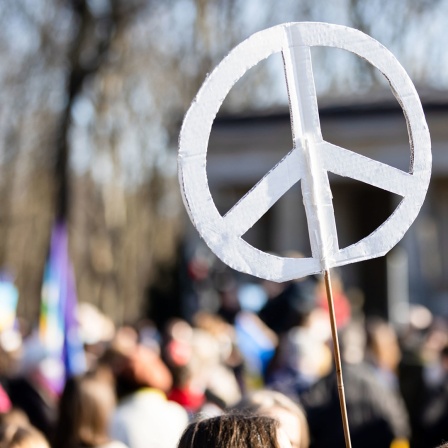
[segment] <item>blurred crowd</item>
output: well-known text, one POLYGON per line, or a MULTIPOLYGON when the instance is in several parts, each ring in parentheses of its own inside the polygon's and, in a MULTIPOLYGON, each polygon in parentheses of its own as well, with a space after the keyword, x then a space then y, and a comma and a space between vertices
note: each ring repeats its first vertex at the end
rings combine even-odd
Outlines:
MULTIPOLYGON (((216 275, 203 271, 198 260, 189 269, 191 303, 186 306, 189 312, 157 324, 147 319, 119 327, 92 304, 78 304, 77 317, 85 355, 85 372, 67 378, 62 392, 55 391, 50 382, 58 367, 48 358, 37 333, 23 324, 15 334, 0 334, 0 447, 80 448, 85 447, 124 448, 174 448, 190 422, 234 413, 275 418, 293 448, 345 448, 325 288, 320 277, 280 284, 267 281, 256 283, 241 282, 225 269, 216 275)), ((448 440, 448 342, 447 321, 421 306, 411 306, 408 323, 395 327, 381 317, 364 315, 349 299, 336 271, 333 276, 334 297, 351 439, 354 447, 374 448, 435 448, 448 440)))

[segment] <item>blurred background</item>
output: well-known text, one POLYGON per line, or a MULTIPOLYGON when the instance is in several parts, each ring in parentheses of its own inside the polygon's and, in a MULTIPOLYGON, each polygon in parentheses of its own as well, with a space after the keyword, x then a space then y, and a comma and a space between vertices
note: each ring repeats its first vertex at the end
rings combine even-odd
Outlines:
MULTIPOLYGON (((344 267, 340 273, 354 306, 367 312, 393 318, 396 302, 422 304, 438 314, 448 315, 447 252, 448 248, 447 153, 448 132, 445 122, 448 111, 448 58, 444 36, 448 14, 448 0, 399 0, 276 1, 244 0, 17 0, 13 2, 0 1, 1 102, 0 114, 0 265, 18 288, 18 314, 33 322, 39 314, 44 271, 55 219, 65 222, 68 230, 69 254, 74 270, 78 300, 95 304, 117 323, 129 322, 145 315, 161 322, 170 315, 188 314, 188 307, 216 306, 216 297, 206 297, 191 305, 191 275, 207 276, 208 268, 222 269, 191 227, 181 203, 176 174, 177 139, 183 116, 206 76, 233 47, 256 31, 288 21, 323 21, 351 26, 366 32, 390 49, 408 72, 422 98, 432 137, 435 164, 431 187, 422 212, 398 248, 387 257, 344 267)), ((221 214, 226 211, 291 149, 288 101, 281 56, 277 54, 248 71, 227 97, 213 128, 210 142, 208 173, 212 195, 221 214)), ((410 154, 405 119, 383 76, 361 59, 341 50, 314 47, 312 51, 324 139, 405 170, 409 168, 410 154)), ((331 181, 341 248, 369 234, 392 213, 398 202, 390 193, 335 177, 331 181)), ((299 184, 280 200, 244 238, 259 249, 281 253, 294 249, 306 255, 310 250, 299 184)), ((243 282, 256 283, 255 279, 240 276, 243 282)))
MULTIPOLYGON (((183 117, 205 78, 232 48, 255 32, 286 22, 317 21, 353 26, 386 45, 408 72, 421 98, 432 139, 433 171, 428 194, 419 216, 399 244, 386 256, 332 270, 337 322, 340 332, 349 416, 355 446, 428 448, 448 440, 448 54, 446 47, 448 0, 0 0, 0 435, 8 413, 18 407, 49 440, 61 438, 53 447, 98 446, 77 436, 71 445, 63 438, 80 390, 97 391, 97 380, 110 386, 105 408, 112 413, 109 397, 120 400, 113 420, 119 422, 128 397, 148 395, 147 386, 167 394, 179 424, 156 408, 150 419, 146 411, 126 423, 143 439, 143 445, 131 444, 115 422, 100 435, 100 442, 112 437, 132 448, 147 447, 147 437, 170 438, 165 446, 173 448, 188 421, 198 413, 217 415, 234 406, 252 390, 266 386, 301 403, 302 442, 293 446, 319 448, 344 446, 332 361, 327 301, 320 275, 279 285, 230 270, 211 253, 189 221, 182 202, 177 176, 177 144, 183 117)), ((224 214, 292 149, 292 140, 288 100, 282 57, 277 53, 249 70, 231 89, 212 127, 206 164, 210 190, 219 213, 224 214)), ((323 139, 408 172, 412 157, 405 117, 384 76, 362 59, 342 50, 311 48, 323 139)), ((393 213, 401 198, 362 183, 330 174, 340 248, 353 244, 372 232, 393 213)), ((311 252, 300 184, 296 184, 242 237, 257 249, 285 256, 309 256, 311 252)), ((279 403, 269 394, 259 402, 279 403)))

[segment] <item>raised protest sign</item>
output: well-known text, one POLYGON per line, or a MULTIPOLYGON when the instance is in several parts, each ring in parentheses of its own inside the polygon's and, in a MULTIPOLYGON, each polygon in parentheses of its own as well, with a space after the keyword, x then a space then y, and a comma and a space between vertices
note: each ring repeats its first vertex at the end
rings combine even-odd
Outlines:
POLYGON ((346 442, 350 446, 338 346, 329 275, 329 268, 382 256, 397 244, 415 219, 423 203, 430 180, 431 164, 430 136, 419 97, 410 78, 391 52, 374 39, 355 29, 324 23, 303 22, 283 24, 254 34, 231 51, 204 82, 184 119, 179 142, 179 176, 184 203, 195 226, 212 251, 223 261, 234 269, 262 278, 280 282, 299 278, 313 273, 324 273, 329 302, 346 442), (247 70, 274 53, 282 53, 290 104, 293 145, 291 151, 270 171, 223 217, 218 211, 209 190, 206 169, 206 160, 208 141, 214 119, 228 92, 247 70), (411 151, 409 172, 405 172, 335 145, 322 139, 310 49, 315 46, 324 46, 338 48, 352 52, 379 69, 388 80, 393 93, 402 107, 407 122, 411 151), (403 198, 394 212, 380 227, 360 241, 345 248, 339 247, 328 172, 351 178, 397 194, 403 198), (297 181, 301 182, 312 252, 310 258, 285 258, 262 252, 241 238, 297 181))

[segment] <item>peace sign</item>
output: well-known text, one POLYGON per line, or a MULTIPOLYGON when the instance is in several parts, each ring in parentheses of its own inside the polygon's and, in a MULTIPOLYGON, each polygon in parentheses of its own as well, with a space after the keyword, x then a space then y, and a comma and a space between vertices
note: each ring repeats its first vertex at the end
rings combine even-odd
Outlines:
POLYGON ((276 281, 284 281, 323 271, 329 268, 384 255, 401 239, 418 214, 428 188, 431 166, 430 137, 419 97, 408 75, 392 54, 377 41, 357 30, 341 26, 322 23, 305 22, 284 24, 259 32, 237 46, 217 67, 205 81, 185 117, 179 139, 179 176, 184 202, 192 220, 201 235, 216 255, 233 268, 259 277, 276 281), (282 52, 289 96, 294 148, 246 194, 224 217, 220 215, 212 199, 207 182, 206 165, 207 146, 213 120, 230 89, 247 70, 272 54, 282 52), (410 169, 408 173, 324 141, 321 132, 310 52, 311 46, 330 46, 350 51, 365 59, 380 70, 388 80, 392 90, 403 109, 407 123, 411 150, 410 169), (328 179, 328 171, 364 182, 399 195, 403 198, 396 210, 379 228, 362 240, 343 249, 339 249, 331 192, 328 179), (300 259, 282 258, 262 252, 251 246, 241 238, 281 196, 300 180, 301 182, 313 257, 300 259))

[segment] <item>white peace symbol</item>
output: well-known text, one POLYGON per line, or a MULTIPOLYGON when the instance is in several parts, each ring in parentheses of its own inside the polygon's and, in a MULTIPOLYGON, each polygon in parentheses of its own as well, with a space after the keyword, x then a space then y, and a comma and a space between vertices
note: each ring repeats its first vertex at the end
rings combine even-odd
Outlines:
POLYGON ((401 239, 418 214, 429 184, 431 165, 430 137, 419 97, 407 73, 391 53, 377 41, 357 30, 332 24, 304 22, 283 24, 254 34, 236 47, 221 62, 203 84, 185 117, 179 138, 179 179, 185 205, 194 224, 205 241, 218 257, 234 269, 263 278, 278 281, 295 279, 333 267, 384 255, 401 239), (233 85, 248 69, 272 54, 282 52, 289 95, 294 148, 224 216, 219 215, 209 190, 206 171, 206 157, 208 141, 213 121, 224 99, 233 85), (324 141, 321 133, 310 51, 311 46, 329 46, 351 51, 379 69, 388 80, 392 90, 403 109, 407 123, 411 149, 410 173, 405 172, 324 141), (393 214, 371 234, 353 245, 339 250, 330 188, 328 178, 328 171, 373 185, 404 197, 393 214), (301 182, 313 257, 299 259, 278 257, 261 251, 251 246, 241 238, 281 196, 300 180, 301 182))

